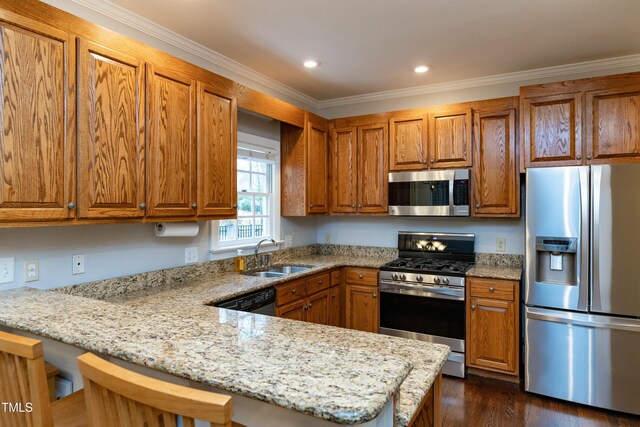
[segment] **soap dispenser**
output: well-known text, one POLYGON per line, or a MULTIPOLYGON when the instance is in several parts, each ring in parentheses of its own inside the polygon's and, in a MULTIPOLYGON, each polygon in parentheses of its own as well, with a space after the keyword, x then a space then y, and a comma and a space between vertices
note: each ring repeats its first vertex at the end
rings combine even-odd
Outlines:
POLYGON ((238 248, 237 252, 237 256, 235 257, 234 264, 234 268, 235 272, 240 272, 244 271, 245 267, 245 262, 244 258, 242 254, 243 250, 238 248))

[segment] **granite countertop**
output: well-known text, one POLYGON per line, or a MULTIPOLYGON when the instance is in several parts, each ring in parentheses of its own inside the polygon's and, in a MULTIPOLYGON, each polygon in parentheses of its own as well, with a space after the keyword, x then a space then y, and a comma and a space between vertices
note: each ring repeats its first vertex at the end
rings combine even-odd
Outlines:
MULTIPOLYGON (((394 258, 393 254, 377 253, 355 256, 343 253, 331 255, 306 254, 289 259, 287 263, 312 266, 308 272, 289 275, 284 278, 266 279, 233 273, 199 274, 184 280, 167 281, 151 289, 137 288, 132 279, 112 279, 86 286, 74 286, 50 292, 25 289, 0 292, 0 323, 121 359, 341 424, 364 423, 376 417, 395 392, 400 391, 395 420, 399 426, 406 426, 433 383, 450 351, 447 346, 291 320, 215 308, 204 305, 303 276, 342 266, 377 267, 394 258)), ((144 280, 156 280, 151 272, 144 280)))
POLYGON ((493 265, 476 265, 467 271, 466 276, 485 278, 513 280, 519 281, 521 279, 522 271, 522 267, 501 267, 493 265))

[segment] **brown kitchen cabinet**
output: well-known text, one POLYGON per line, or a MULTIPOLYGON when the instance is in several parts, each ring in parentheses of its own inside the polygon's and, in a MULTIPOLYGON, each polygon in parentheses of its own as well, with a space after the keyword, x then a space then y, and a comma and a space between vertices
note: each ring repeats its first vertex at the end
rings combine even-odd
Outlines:
POLYGON ((495 372, 512 376, 519 376, 519 282, 507 280, 469 277, 467 283, 467 366, 473 368, 495 372))
POLYGON ((513 99, 514 108, 494 111, 474 111, 474 145, 475 157, 473 174, 474 180, 474 200, 472 204, 472 215, 477 216, 519 216, 520 206, 519 177, 517 159, 516 134, 516 112, 517 98, 513 99))
POLYGON ((196 194, 196 81, 184 73, 152 65, 147 65, 147 99, 148 105, 147 118, 148 132, 146 163, 148 177, 147 194, 148 205, 146 214, 151 217, 184 217, 195 216, 197 207, 196 194))
POLYGON ((276 305, 275 316, 280 317, 316 323, 325 324, 329 324, 330 314, 330 297, 329 289, 331 282, 330 273, 320 273, 305 279, 300 279, 276 286, 276 305))
POLYGON ((320 117, 307 112, 305 116, 305 125, 304 129, 290 124, 282 123, 281 128, 281 212, 282 216, 302 216, 318 214, 327 214, 329 210, 329 162, 328 121, 320 117))
POLYGON ((472 109, 452 106, 426 113, 421 113, 414 116, 399 116, 390 118, 390 161, 389 170, 393 171, 426 169, 435 168, 457 168, 470 167, 472 163, 472 109))
POLYGON ((522 87, 520 91, 521 107, 521 118, 520 125, 524 167, 565 166, 633 162, 640 162, 640 72, 522 87))
POLYGON ((338 285, 329 288, 328 293, 328 324, 332 326, 342 326, 342 298, 341 287, 338 285))
POLYGON ((41 23, 13 14, 1 14, 0 25, 2 64, 2 99, 0 126, 2 134, 0 147, 0 222, 28 220, 60 220, 75 216, 75 94, 74 90, 75 70, 75 39, 65 32, 41 23))
POLYGON ((197 195, 197 215, 212 217, 232 217, 236 215, 237 197, 236 187, 237 183, 236 165, 237 155, 237 103, 235 97, 228 93, 206 83, 198 82, 197 87, 197 195))
POLYGON ((78 121, 79 127, 78 150, 79 154, 78 181, 78 218, 130 218, 143 217, 145 213, 145 144, 144 63, 142 59, 119 52, 115 46, 102 46, 87 40, 79 39, 78 94, 78 121))
POLYGON ((332 171, 332 198, 331 213, 385 214, 388 210, 388 171, 387 167, 388 147, 388 127, 386 123, 345 128, 334 129, 331 147, 332 171))
POLYGON ((347 328, 376 333, 379 331, 379 311, 378 270, 365 268, 344 268, 346 302, 345 303, 345 325, 347 328))

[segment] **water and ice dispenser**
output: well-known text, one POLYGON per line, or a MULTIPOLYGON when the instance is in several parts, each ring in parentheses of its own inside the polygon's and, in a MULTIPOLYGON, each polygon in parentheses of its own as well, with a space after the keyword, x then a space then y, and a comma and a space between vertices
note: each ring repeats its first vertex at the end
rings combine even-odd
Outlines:
POLYGON ((578 257, 577 248, 578 238, 536 236, 536 282, 543 283, 570 285, 576 285, 578 282, 578 257))

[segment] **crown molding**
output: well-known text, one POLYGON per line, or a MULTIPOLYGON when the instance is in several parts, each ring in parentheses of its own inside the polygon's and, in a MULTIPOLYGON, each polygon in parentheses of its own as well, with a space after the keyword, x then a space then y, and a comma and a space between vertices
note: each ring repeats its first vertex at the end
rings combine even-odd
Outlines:
POLYGON ((488 76, 413 87, 331 99, 316 101, 319 109, 343 106, 415 96, 495 85, 521 82, 558 77, 559 78, 573 74, 584 74, 628 67, 640 67, 640 54, 570 64, 488 76))
POLYGON ((271 78, 223 55, 145 18, 109 1, 101 0, 70 0, 77 4, 138 31, 200 58, 215 65, 287 97, 294 99, 315 109, 318 103, 316 99, 271 78))

